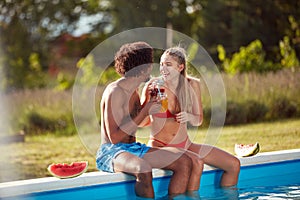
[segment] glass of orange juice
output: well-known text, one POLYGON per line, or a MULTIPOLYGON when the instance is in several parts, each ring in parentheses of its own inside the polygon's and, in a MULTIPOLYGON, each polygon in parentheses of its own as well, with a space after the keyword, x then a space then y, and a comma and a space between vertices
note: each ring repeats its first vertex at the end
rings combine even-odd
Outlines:
POLYGON ((162 88, 160 88, 159 91, 160 91, 159 93, 159 97, 162 105, 161 112, 165 112, 168 108, 168 101, 167 97, 165 93, 165 90, 162 88))

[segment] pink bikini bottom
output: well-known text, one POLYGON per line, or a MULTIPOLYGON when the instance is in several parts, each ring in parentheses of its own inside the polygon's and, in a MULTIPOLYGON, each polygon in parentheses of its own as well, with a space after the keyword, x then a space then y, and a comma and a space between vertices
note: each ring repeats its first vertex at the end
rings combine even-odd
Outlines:
POLYGON ((154 138, 155 137, 150 137, 149 141, 153 141, 157 142, 161 144, 165 147, 172 147, 181 148, 185 148, 186 146, 187 140, 188 142, 188 137, 186 137, 186 139, 182 142, 175 144, 168 144, 159 140, 154 138))

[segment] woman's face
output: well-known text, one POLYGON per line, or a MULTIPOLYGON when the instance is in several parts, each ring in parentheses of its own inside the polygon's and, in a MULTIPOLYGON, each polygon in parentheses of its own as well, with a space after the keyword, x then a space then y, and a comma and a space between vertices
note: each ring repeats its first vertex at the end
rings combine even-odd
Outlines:
POLYGON ((179 64, 174 57, 167 54, 163 54, 161 57, 160 62, 160 73, 165 81, 169 81, 174 79, 175 78, 179 77, 180 73, 184 68, 184 66, 183 64, 179 64))

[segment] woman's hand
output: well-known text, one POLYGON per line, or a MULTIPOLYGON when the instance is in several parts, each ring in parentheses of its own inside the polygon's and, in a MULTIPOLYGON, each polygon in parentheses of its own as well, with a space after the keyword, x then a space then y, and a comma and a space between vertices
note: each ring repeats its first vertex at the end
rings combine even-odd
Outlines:
POLYGON ((182 112, 181 112, 177 114, 176 115, 176 121, 179 123, 185 123, 190 122, 192 125, 197 126, 201 125, 202 121, 201 117, 199 116, 201 115, 195 115, 184 111, 182 112))
POLYGON ((184 111, 182 112, 181 112, 177 114, 176 115, 176 121, 179 123, 185 123, 189 121, 190 121, 191 116, 189 115, 192 115, 184 111))

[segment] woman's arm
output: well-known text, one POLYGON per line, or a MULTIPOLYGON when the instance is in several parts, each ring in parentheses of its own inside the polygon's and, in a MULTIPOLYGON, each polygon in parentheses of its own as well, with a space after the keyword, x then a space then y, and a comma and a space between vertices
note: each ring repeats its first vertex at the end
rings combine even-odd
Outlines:
POLYGON ((191 94, 192 98, 193 105, 192 108, 192 113, 195 117, 190 120, 190 123, 195 126, 199 126, 202 124, 203 120, 203 109, 201 92, 200 81, 199 79, 192 79, 191 83, 192 95, 191 94))
POLYGON ((188 91, 190 94, 192 102, 192 108, 191 112, 187 112, 185 111, 181 112, 176 115, 176 120, 180 123, 184 123, 188 122, 192 125, 195 126, 199 126, 202 124, 203 120, 203 112, 201 96, 200 81, 199 79, 189 77, 188 80, 189 84, 187 88, 190 91, 188 91))

